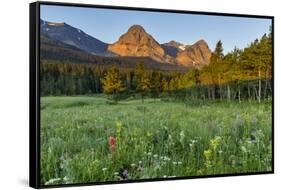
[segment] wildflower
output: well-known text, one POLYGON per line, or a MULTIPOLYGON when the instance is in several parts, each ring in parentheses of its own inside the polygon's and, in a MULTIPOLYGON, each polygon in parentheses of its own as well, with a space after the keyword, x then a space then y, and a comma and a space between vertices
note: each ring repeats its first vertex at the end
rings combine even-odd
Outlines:
POLYGON ((258 120, 255 116, 252 120, 253 125, 256 125, 258 122, 258 120))
POLYGON ((147 155, 150 156, 153 154, 150 152, 148 152, 147 155))
POLYGON ((129 173, 128 175, 128 170, 126 168, 122 173, 121 177, 123 178, 121 179, 126 179, 124 180, 128 179, 129 173))
POLYGON ((249 144, 253 144, 251 143, 255 142, 250 139, 249 138, 246 142, 249 144))
POLYGON ((109 143, 110 148, 110 152, 113 153, 116 149, 116 145, 117 147, 116 142, 116 138, 111 136, 109 139, 108 143, 109 143))
POLYGON ((167 175, 164 175, 163 178, 167 178, 167 175))
POLYGON ((246 147, 245 146, 241 146, 241 148, 242 152, 246 153, 247 151, 246 147))
POLYGON ((242 127, 244 124, 244 120, 240 115, 236 115, 236 119, 234 123, 235 126, 240 127, 238 126, 242 127))
POLYGON ((96 160, 95 160, 91 163, 96 164, 100 161, 96 160))
POLYGON ((141 165, 142 163, 142 161, 137 162, 141 165))
POLYGON ((102 170, 104 173, 107 169, 108 168, 102 168, 102 170))
POLYGON ((183 145, 184 143, 185 135, 184 131, 181 131, 180 134, 180 141, 183 145))
POLYGON ((159 156, 156 154, 154 154, 153 157, 156 158, 159 156))
POLYGON ((114 175, 117 176, 119 175, 119 172, 114 172, 114 175))
POLYGON ((121 122, 117 121, 116 124, 116 132, 119 133, 121 132, 122 124, 121 122))
POLYGON ((157 164, 155 167, 155 170, 160 170, 161 169, 161 165, 157 164))
POLYGON ((137 164, 133 163, 132 162, 131 167, 135 167, 136 165, 137 164))
POLYGON ((172 160, 168 157, 164 156, 164 161, 169 161, 172 160))
POLYGON ((152 135, 152 133, 148 132, 147 132, 146 136, 149 137, 153 136, 152 135))
POLYGON ((168 138, 170 140, 172 140, 172 137, 169 133, 168 138))
POLYGON ((177 162, 178 165, 181 165, 183 163, 181 162, 177 162))
POLYGON ((193 139, 189 141, 193 144, 197 143, 197 140, 193 140, 193 139))
POLYGON ((204 156, 207 158, 205 159, 210 159, 212 155, 212 150, 209 149, 204 151, 204 156))
POLYGON ((63 169, 64 168, 64 164, 60 164, 60 168, 63 169))
POLYGON ((173 162, 173 165, 177 165, 177 162, 173 162))
POLYGON ((220 145, 221 141, 221 137, 217 136, 215 138, 210 140, 210 143, 214 150, 216 150, 216 148, 220 145))
POLYGON ((69 181, 69 179, 66 175, 63 179, 63 181, 69 181))
POLYGON ((139 166, 137 169, 137 171, 141 172, 142 170, 143 172, 143 167, 139 166))
POLYGON ((204 155, 206 160, 206 163, 205 164, 207 168, 213 167, 212 166, 211 158, 213 154, 213 153, 211 149, 206 150, 204 151, 204 155))

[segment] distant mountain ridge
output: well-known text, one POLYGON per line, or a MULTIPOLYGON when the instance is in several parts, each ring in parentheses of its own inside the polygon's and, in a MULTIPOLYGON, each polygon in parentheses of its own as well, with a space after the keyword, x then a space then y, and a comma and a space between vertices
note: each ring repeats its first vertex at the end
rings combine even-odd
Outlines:
POLYGON ((134 25, 129 28, 127 32, 120 36, 116 42, 112 44, 105 43, 98 39, 87 34, 81 30, 63 22, 62 23, 48 22, 40 19, 40 26, 41 34, 50 39, 54 39, 56 43, 52 42, 52 48, 57 44, 59 48, 65 48, 69 50, 81 53, 81 52, 104 57, 116 57, 133 59, 134 58, 148 58, 160 63, 170 64, 187 67, 194 67, 199 68, 204 65, 209 64, 211 55, 211 51, 208 46, 208 45, 204 40, 200 40, 192 45, 185 45, 179 42, 172 40, 167 43, 161 44, 154 39, 153 36, 146 32, 142 26, 138 25, 134 25))
POLYGON ((166 54, 167 54, 173 57, 176 57, 178 52, 179 52, 185 49, 185 45, 180 43, 173 40, 169 41, 171 42, 165 43, 161 45, 164 50, 165 50, 166 54))
POLYGON ((101 66, 112 65, 117 65, 120 67, 128 69, 134 69, 139 61, 143 62, 146 68, 148 69, 166 71, 174 71, 183 72, 187 70, 187 68, 183 66, 178 66, 170 64, 165 63, 165 64, 157 62, 152 59, 148 57, 128 57, 106 56, 102 56, 91 54, 76 47, 72 46, 51 38, 42 33, 40 36, 40 60, 44 62, 44 61, 59 61, 56 63, 61 63, 68 62, 73 63, 88 64, 103 65, 101 66))
POLYGON ((64 23, 59 23, 49 22, 42 20, 40 20, 40 26, 41 34, 44 34, 54 39, 62 42, 66 44, 74 46, 80 49, 92 54, 103 55, 107 55, 107 44, 87 34, 81 30, 77 28, 71 26, 63 22, 64 23))

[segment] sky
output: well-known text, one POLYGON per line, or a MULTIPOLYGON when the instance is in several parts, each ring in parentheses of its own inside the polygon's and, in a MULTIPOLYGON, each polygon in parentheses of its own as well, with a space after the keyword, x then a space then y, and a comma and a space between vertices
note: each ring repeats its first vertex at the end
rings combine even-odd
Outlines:
POLYGON ((74 7, 47 5, 41 5, 40 15, 43 20, 51 22, 64 22, 74 27, 82 30, 86 33, 106 43, 113 43, 117 41, 119 37, 127 31, 129 27, 135 24, 140 25, 160 43, 168 42, 174 40, 187 45, 190 45, 203 38, 208 44, 211 50, 214 50, 216 44, 219 39, 223 42, 224 53, 230 52, 235 46, 239 48, 244 48, 256 39, 261 37, 263 34, 268 33, 271 23, 271 19, 222 16, 188 14, 139 11, 120 10, 83 7, 74 7))

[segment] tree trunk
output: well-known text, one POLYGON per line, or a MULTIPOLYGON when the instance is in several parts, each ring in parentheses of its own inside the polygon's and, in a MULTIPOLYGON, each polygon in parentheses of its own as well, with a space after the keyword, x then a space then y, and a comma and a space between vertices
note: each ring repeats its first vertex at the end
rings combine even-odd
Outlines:
POLYGON ((255 91, 254 95, 254 99, 258 99, 258 93, 256 87, 254 85, 254 93, 255 91))
POLYGON ((250 85, 248 83, 248 99, 250 102, 251 96, 250 89, 250 85))
POLYGON ((241 101, 241 96, 240 98, 241 95, 240 88, 239 86, 238 92, 238 96, 239 104, 241 101))
POLYGON ((266 99, 267 95, 267 90, 268 82, 266 78, 265 82, 264 93, 264 99, 266 99))
POLYGON ((213 87, 212 90, 212 99, 215 100, 215 87, 213 87))
POLYGON ((272 84, 273 84, 271 80, 270 79, 270 84, 268 86, 269 91, 272 93, 272 87, 271 89, 272 84))
POLYGON ((268 80, 268 67, 266 70, 265 76, 266 74, 265 79, 265 83, 264 94, 264 98, 265 100, 267 96, 267 92, 268 80))
POLYGON ((259 78, 259 82, 258 95, 258 101, 260 104, 261 98, 261 73, 260 68, 258 72, 259 78))
POLYGON ((220 74, 219 72, 218 76, 219 90, 220 100, 222 100, 222 91, 220 77, 221 79, 220 74))
POLYGON ((227 86, 227 98, 229 102, 231 99, 231 93, 229 83, 227 86))

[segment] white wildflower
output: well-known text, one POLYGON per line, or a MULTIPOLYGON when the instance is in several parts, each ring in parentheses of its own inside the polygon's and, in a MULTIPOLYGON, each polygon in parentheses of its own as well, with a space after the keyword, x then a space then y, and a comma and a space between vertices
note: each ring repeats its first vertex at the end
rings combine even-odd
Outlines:
POLYGON ((245 146, 241 146, 241 150, 246 153, 247 151, 246 147, 245 146))

